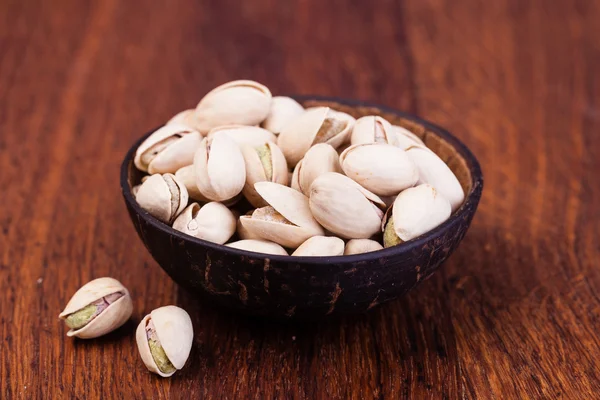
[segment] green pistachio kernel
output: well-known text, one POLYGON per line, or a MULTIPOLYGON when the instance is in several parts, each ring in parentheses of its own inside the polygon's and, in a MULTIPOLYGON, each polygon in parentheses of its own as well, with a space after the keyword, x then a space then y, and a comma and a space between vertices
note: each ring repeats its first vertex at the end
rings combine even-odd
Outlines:
POLYGON ((390 217, 385 227, 384 231, 383 240, 385 249, 386 248, 398 245, 404 242, 398 237, 394 229, 394 225, 393 218, 390 217))
POLYGON ((93 318, 96 313, 98 307, 94 304, 90 304, 85 307, 71 314, 66 317, 66 324, 69 328, 77 330, 83 327, 89 323, 93 318))
POLYGON ((266 175, 267 180, 270 181, 272 180, 273 172, 273 167, 272 163, 271 152, 269 146, 265 144, 256 148, 256 150, 266 175))
POLYGON ((172 364, 168 358, 163 348, 158 340, 149 339, 148 341, 150 349, 153 359, 160 371, 166 374, 174 372, 176 369, 172 364))

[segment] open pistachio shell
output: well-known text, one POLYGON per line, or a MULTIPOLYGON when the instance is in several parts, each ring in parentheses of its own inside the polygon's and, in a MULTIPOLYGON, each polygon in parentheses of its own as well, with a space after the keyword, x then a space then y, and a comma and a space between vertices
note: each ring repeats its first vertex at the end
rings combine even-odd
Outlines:
POLYGON ((386 219, 382 225, 384 236, 384 243, 386 247, 413 239, 431 230, 441 224, 448 219, 451 213, 451 208, 450 204, 433 186, 426 184, 422 184, 413 188, 407 189, 400 193, 396 199, 391 209, 391 217, 389 209, 386 213, 386 219), (397 238, 394 238, 394 232, 397 238))
POLYGON ((352 131, 351 138, 351 144, 354 145, 360 144, 379 143, 396 145, 395 134, 392 130, 392 126, 388 121, 381 117, 377 116, 365 116, 357 119, 352 131))
POLYGON ((199 146, 202 138, 199 132, 193 130, 187 126, 179 124, 170 124, 160 128, 153 133, 138 147, 134 160, 135 167, 140 170, 151 174, 160 173, 173 173, 183 166, 188 165, 192 163, 195 152, 199 146))
POLYGON ((210 142, 207 137, 203 140, 194 158, 194 171, 196 178, 196 182, 198 189, 203 196, 211 200, 223 202, 233 198, 242 192, 246 178, 246 170, 243 156, 239 147, 233 140, 226 135, 215 135, 210 142))
POLYGON ((291 255, 294 256, 339 256, 344 254, 344 241, 341 239, 334 236, 313 236, 300 245, 291 255))
POLYGON ((198 104, 195 111, 199 130, 203 133, 207 133, 213 128, 223 125, 237 124, 244 125, 256 125, 261 123, 267 116, 270 110, 271 100, 272 96, 268 88, 256 82, 248 80, 239 80, 226 83, 210 91, 198 104))
POLYGON ((340 155, 339 160, 343 170, 347 176, 355 181, 368 190, 380 196, 392 196, 397 194, 401 191, 416 184, 419 177, 416 167, 404 150, 389 144, 375 143, 352 145, 340 155))
POLYGON ((339 161, 339 157, 335 149, 330 145, 326 143, 321 143, 313 146, 308 150, 304 157, 296 166, 294 172, 297 176, 297 182, 295 183, 301 192, 308 195, 312 182, 319 176, 327 172, 342 172, 339 161))
POLYGON ((288 255, 287 251, 283 247, 276 243, 271 242, 266 240, 252 239, 246 239, 226 244, 226 246, 238 249, 250 251, 258 253, 281 255, 288 255))
POLYGON ((254 185, 257 192, 269 206, 257 209, 249 216, 241 216, 240 220, 243 226, 251 233, 263 239, 277 243, 285 247, 296 248, 310 237, 324 234, 322 227, 317 223, 311 214, 308 203, 308 198, 301 193, 291 188, 273 182, 259 182, 254 185))
POLYGON ((432 185, 445 198, 450 202, 453 211, 460 207, 464 200, 465 194, 457 178, 447 165, 434 152, 423 146, 411 146, 406 152, 416 166, 419 176, 418 184, 425 183, 432 185))
POLYGON ((340 146, 349 139, 349 135, 355 122, 354 118, 344 113, 338 112, 327 107, 315 107, 297 116, 284 126, 278 138, 278 144, 285 156, 289 166, 293 167, 302 159, 309 148, 318 143, 327 143, 336 148, 340 146))
POLYGON ((186 206, 188 201, 188 194, 184 184, 177 179, 174 174, 154 174, 142 183, 137 191, 136 200, 140 206, 157 219, 170 224, 183 210, 186 206))
POLYGON ((199 131, 199 126, 196 117, 195 113, 195 109, 186 109, 186 110, 179 112, 168 121, 167 121, 166 125, 175 124, 180 124, 188 126, 194 130, 199 131))
POLYGON ((220 203, 214 202, 210 202, 201 207, 198 203, 191 203, 175 220, 173 224, 173 228, 194 237, 216 243, 223 244, 228 241, 235 232, 236 228, 236 217, 227 207, 220 203))
POLYGON ((103 277, 91 281, 83 286, 75 293, 59 316, 71 328, 66 335, 70 337, 75 336, 83 339, 96 338, 112 331, 123 325, 131 316, 133 308, 131 297, 127 289, 118 280, 108 277, 103 277))
POLYGON ((344 255, 349 255, 366 253, 376 251, 383 249, 383 246, 378 242, 373 240, 367 239, 350 239, 346 244, 344 252, 344 255))
POLYGON ((368 238, 379 231, 383 213, 379 207, 384 207, 384 204, 380 198, 351 179, 339 173, 331 172, 322 175, 315 179, 310 187, 309 201, 310 209, 315 219, 325 228, 340 237, 349 239, 356 238, 368 238))
POLYGON ((262 127, 276 134, 279 134, 285 124, 295 117, 303 113, 304 109, 297 101, 289 97, 283 96, 276 96, 272 98, 270 110, 268 116, 262 123, 262 127))
POLYGON ((267 142, 277 143, 277 137, 271 132, 262 128, 253 126, 233 125, 227 125, 215 128, 210 131, 207 136, 211 140, 216 135, 224 134, 228 136, 241 147, 244 145, 257 146, 262 145, 267 142))
POLYGON ((412 146, 416 145, 425 146, 424 142, 416 135, 407 129, 399 126, 393 125, 392 130, 395 135, 395 141, 396 141, 395 145, 405 150, 412 146))
POLYGON ((193 328, 191 320, 187 312, 177 306, 165 306, 154 310, 143 318, 136 330, 136 340, 139 352, 144 363, 149 370, 163 377, 168 377, 172 375, 178 370, 182 369, 189 356, 193 342, 193 328))
POLYGON ((259 146, 242 146, 241 150, 244 158, 246 170, 246 182, 242 191, 247 200, 255 207, 262 207, 267 205, 266 203, 254 188, 254 184, 258 182, 273 182, 288 186, 289 180, 287 163, 283 154, 277 145, 271 142, 266 142, 259 146))

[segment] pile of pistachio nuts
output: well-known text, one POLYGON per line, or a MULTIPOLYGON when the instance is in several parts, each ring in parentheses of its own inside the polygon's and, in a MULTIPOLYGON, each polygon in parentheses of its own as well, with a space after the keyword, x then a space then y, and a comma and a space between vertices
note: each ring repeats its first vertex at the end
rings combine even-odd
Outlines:
MULTIPOLYGON (((72 297, 63 311, 59 316, 70 329, 66 335, 70 337, 77 337, 83 339, 91 339, 99 337, 115 330, 127 322, 132 315, 133 305, 129 291, 118 280, 108 277, 104 277, 90 281, 79 289, 72 297)), ((193 326, 189 315, 185 310, 171 305, 157 308, 143 318, 137 327, 136 336, 137 347, 143 362, 149 370, 163 377, 169 377, 182 368, 188 359, 193 342, 193 326)))
POLYGON ((376 115, 354 118, 349 114, 326 107, 305 108, 290 97, 273 97, 268 88, 254 81, 240 80, 221 85, 204 96, 195 108, 182 111, 149 136, 136 151, 134 165, 147 174, 133 190, 138 204, 157 219, 190 236, 236 248, 262 253, 298 256, 339 256, 375 251, 411 240, 443 223, 464 201, 464 191, 450 168, 413 133, 376 115), (243 197, 254 209, 242 215, 232 208, 243 197))

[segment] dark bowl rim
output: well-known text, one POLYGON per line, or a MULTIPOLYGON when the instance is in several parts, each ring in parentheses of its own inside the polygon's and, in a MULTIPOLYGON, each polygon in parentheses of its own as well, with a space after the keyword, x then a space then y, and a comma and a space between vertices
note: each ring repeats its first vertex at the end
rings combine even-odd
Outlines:
POLYGON ((318 256, 303 256, 279 255, 253 252, 229 247, 190 236, 174 229, 151 215, 139 206, 132 193, 129 184, 129 163, 133 160, 135 152, 141 143, 152 133, 163 125, 157 127, 149 131, 134 143, 127 152, 121 165, 120 176, 120 183, 123 196, 131 208, 148 223, 162 231, 178 239, 190 242, 218 251, 260 260, 268 259, 277 262, 288 262, 292 261, 297 264, 344 264, 360 262, 373 262, 386 257, 390 257, 422 247, 459 220, 467 217, 471 204, 477 204, 481 195, 483 184, 483 176, 479 162, 466 145, 446 130, 415 115, 371 102, 316 95, 293 95, 288 95, 300 102, 311 101, 333 102, 353 107, 363 107, 374 108, 415 122, 434 132, 452 146, 464 158, 471 173, 471 189, 462 205, 445 222, 433 229, 411 240, 399 245, 372 252, 357 254, 326 257, 318 256))

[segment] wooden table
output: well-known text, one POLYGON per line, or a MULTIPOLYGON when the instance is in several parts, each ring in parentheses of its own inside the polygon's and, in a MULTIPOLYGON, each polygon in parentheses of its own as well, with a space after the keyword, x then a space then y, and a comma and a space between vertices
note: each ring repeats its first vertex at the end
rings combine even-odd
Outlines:
POLYGON ((1 0, 0 5, 0 349, 0 399, 295 398, 445 398, 540 398, 597 399, 600 386, 600 244, 600 2, 567 0, 554 2, 421 0, 391 1, 155 1, 144 3, 109 0, 94 2, 1 0), (477 216, 461 247, 438 273, 404 298, 360 316, 321 323, 285 326, 230 315, 199 301, 174 285, 145 251, 129 220, 118 187, 118 168, 124 153, 136 138, 180 110, 194 105, 211 87, 236 78, 251 78, 267 84, 274 93, 324 94, 370 100, 418 114, 455 132, 479 157, 487 183, 477 216), (131 289, 135 308, 133 318, 125 327, 99 340, 70 340, 57 316, 75 290, 90 279, 108 275, 118 278, 131 289), (196 333, 193 351, 187 367, 171 379, 160 379, 144 369, 132 334, 138 321, 154 307, 175 303, 191 313, 196 333))

